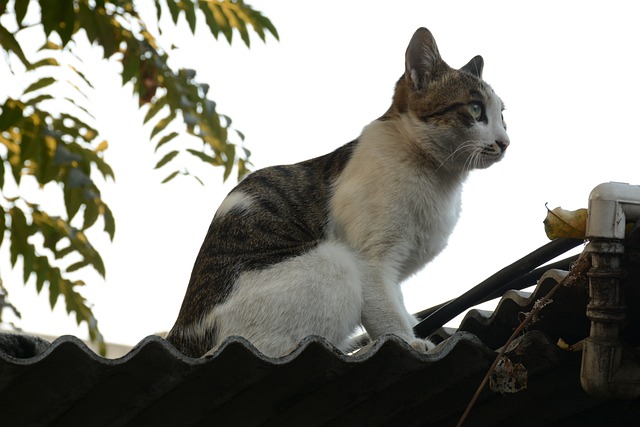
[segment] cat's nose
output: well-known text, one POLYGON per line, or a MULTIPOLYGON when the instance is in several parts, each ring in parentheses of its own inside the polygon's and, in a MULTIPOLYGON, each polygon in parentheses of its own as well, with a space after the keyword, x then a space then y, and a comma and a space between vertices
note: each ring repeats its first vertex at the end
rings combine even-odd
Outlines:
POLYGON ((495 143, 497 144, 503 154, 505 152, 510 143, 510 142, 508 138, 506 139, 496 140, 495 143))

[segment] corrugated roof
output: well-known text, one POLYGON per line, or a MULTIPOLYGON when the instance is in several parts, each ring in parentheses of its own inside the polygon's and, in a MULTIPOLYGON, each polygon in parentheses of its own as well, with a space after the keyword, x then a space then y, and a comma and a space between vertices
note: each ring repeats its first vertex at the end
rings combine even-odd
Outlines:
MULTIPOLYGON (((509 292, 490 317, 478 312, 469 313, 457 331, 431 354, 419 354, 404 342, 392 336, 382 337, 366 355, 345 356, 320 337, 307 337, 291 355, 278 359, 267 359, 242 338, 231 338, 211 357, 200 359, 184 357, 160 337, 147 337, 121 359, 100 358, 75 337, 68 336, 57 339, 40 354, 29 359, 16 359, 0 352, 0 426, 90 425, 95 426, 204 426, 217 425, 330 426, 383 425, 406 426, 454 426, 495 358, 495 349, 502 345, 537 297, 556 284, 565 273, 549 272, 541 280, 533 295, 509 292)), ((546 307, 540 320, 532 325, 507 354, 510 361, 525 368, 525 388, 517 393, 505 394, 485 389, 464 426, 615 425, 640 425, 640 402, 600 401, 584 394, 579 383, 581 353, 563 350, 555 344, 559 337, 571 343, 587 336, 589 324, 584 314, 586 299, 584 287, 563 287, 555 294, 553 303, 546 307)), ((443 329, 438 335, 448 337, 443 329)))

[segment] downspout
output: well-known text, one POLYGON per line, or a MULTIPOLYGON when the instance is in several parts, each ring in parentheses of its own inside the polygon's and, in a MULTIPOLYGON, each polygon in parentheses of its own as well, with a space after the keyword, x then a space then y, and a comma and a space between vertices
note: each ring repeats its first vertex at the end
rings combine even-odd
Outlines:
POLYGON ((585 340, 582 358, 581 383, 584 390, 595 397, 607 399, 634 399, 640 396, 640 364, 624 346, 618 334, 627 320, 627 313, 621 281, 623 273, 620 267, 624 247, 623 243, 626 221, 635 221, 640 219, 640 187, 621 183, 604 183, 595 187, 590 194, 586 234, 589 243, 585 250, 591 253, 592 267, 588 274, 589 278, 589 295, 590 301, 587 307, 587 315, 591 321, 590 336, 585 340))

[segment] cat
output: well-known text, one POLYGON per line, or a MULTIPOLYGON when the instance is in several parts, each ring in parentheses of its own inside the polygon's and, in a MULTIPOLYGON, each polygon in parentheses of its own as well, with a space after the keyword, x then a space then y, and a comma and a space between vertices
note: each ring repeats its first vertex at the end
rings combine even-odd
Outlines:
POLYGON ((372 341, 385 334, 394 334, 422 353, 434 347, 431 341, 414 336, 413 328, 418 320, 405 309, 399 283, 422 268, 443 250, 459 217, 462 185, 471 170, 486 168, 502 159, 509 143, 502 112, 505 106, 489 85, 482 80, 483 57, 477 56, 459 70, 449 67, 441 57, 432 34, 425 28, 417 29, 406 50, 405 72, 396 84, 391 106, 383 116, 366 126, 358 138, 328 154, 296 164, 270 167, 251 173, 228 194, 214 216, 196 260, 180 312, 166 339, 184 354, 196 358, 212 352, 229 336, 243 336, 267 357, 280 357, 293 351, 304 337, 318 334, 343 351, 351 351, 353 333, 362 325, 372 341))
POLYGON ((44 352, 49 347, 50 343, 42 338, 18 332, 10 332, 0 331, 0 355, 4 354, 16 358, 26 359, 34 357, 44 352))

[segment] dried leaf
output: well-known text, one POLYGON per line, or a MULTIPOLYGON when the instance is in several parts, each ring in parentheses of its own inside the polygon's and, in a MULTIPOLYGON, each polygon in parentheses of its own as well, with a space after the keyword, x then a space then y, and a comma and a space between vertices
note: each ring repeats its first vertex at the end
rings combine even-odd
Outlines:
POLYGON ((547 209, 547 215, 544 221, 545 231, 549 239, 564 238, 575 238, 584 239, 586 232, 586 225, 588 209, 580 209, 573 211, 569 211, 558 207, 552 210, 547 209))
POLYGON ((584 340, 578 341, 577 343, 573 344, 569 344, 565 342, 562 338, 559 338, 557 344, 558 347, 566 351, 579 352, 583 350, 584 340))
POLYGON ((519 392, 527 388, 527 369, 521 363, 513 363, 508 357, 504 356, 498 361, 495 369, 490 378, 490 390, 503 394, 510 394, 519 392))

